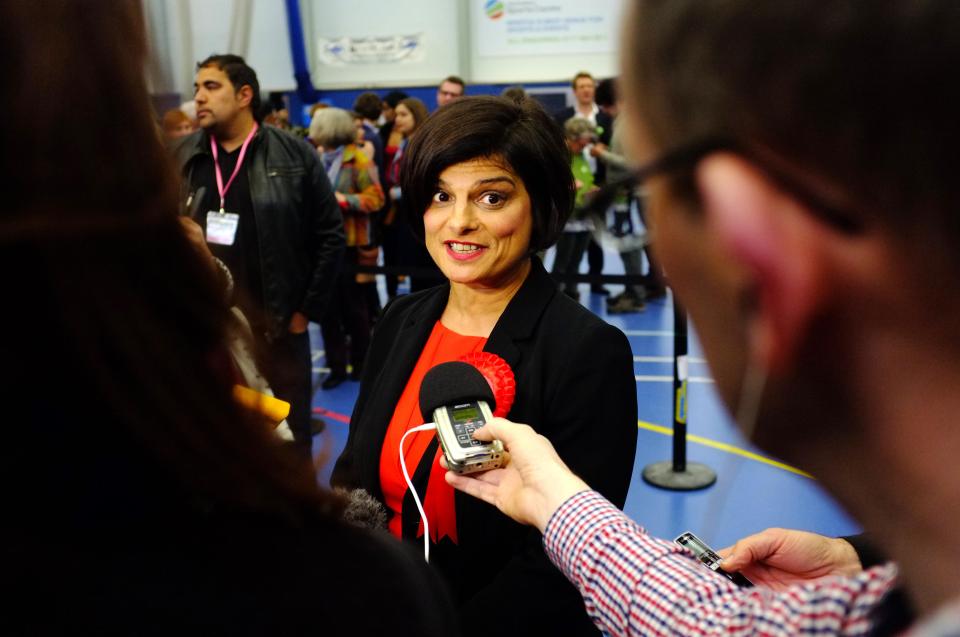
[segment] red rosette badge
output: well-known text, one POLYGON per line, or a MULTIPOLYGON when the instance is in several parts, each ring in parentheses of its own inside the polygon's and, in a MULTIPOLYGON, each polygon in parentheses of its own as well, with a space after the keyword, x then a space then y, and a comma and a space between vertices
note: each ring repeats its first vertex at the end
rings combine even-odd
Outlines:
POLYGON ((506 361, 495 354, 488 352, 475 352, 461 357, 460 361, 470 364, 477 368, 487 381, 494 395, 496 402, 496 408, 492 414, 496 417, 506 417, 512 407, 516 394, 516 384, 514 374, 506 361))

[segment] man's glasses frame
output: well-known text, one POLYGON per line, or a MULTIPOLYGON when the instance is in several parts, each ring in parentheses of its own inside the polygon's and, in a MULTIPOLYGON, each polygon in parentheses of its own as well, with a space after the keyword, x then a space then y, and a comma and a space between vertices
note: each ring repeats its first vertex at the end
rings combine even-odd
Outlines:
POLYGON ((591 214, 602 216, 619 195, 625 190, 634 190, 652 177, 693 169, 704 157, 717 152, 728 152, 739 155, 753 164, 781 188, 809 208, 814 214, 846 234, 854 235, 862 232, 864 228, 863 215, 857 213, 850 207, 831 202, 785 170, 778 169, 772 156, 747 149, 733 140, 716 137, 703 139, 678 146, 663 153, 649 162, 634 169, 627 175, 603 186, 592 196, 587 206, 591 214))

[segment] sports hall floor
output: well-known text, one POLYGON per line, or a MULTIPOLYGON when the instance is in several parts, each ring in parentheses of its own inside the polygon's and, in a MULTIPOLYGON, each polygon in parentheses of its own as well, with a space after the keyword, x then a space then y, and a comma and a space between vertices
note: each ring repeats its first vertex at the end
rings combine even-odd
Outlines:
MULTIPOLYGON (((716 484, 701 491, 673 492, 649 486, 640 475, 647 464, 671 459, 673 318, 670 298, 651 301, 643 313, 606 315, 604 297, 587 293, 589 285, 580 284, 581 303, 626 333, 634 356, 639 420, 636 463, 624 512, 657 536, 672 538, 684 531, 692 531, 717 549, 729 545, 737 539, 771 526, 802 529, 835 536, 858 532, 858 526, 823 491, 816 481, 752 447, 740 436, 719 402, 694 333, 690 341, 691 379, 688 390, 688 461, 706 464, 718 474, 716 484)), ((349 381, 332 390, 317 389, 313 402, 314 411, 326 421, 326 431, 314 437, 314 452, 326 459, 319 471, 319 481, 327 485, 331 467, 346 441, 349 419, 360 383, 349 381)), ((322 380, 326 372, 321 339, 316 325, 311 325, 315 380, 322 380)), ((616 253, 606 252, 605 274, 623 273, 616 253)), ((615 295, 623 286, 607 285, 615 295)))

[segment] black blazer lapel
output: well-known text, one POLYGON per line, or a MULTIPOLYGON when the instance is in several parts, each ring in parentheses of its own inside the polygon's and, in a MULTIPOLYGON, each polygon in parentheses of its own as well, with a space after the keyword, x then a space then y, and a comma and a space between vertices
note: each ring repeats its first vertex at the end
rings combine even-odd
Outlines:
MULTIPOLYGON (((351 425, 361 428, 358 432, 365 442, 359 446, 364 449, 372 446, 381 447, 394 410, 436 321, 440 318, 447 302, 449 287, 443 286, 427 293, 421 303, 416 304, 405 316, 401 317, 402 323, 396 328, 388 354, 383 360, 367 361, 382 366, 374 380, 363 411, 354 415, 351 425)), ((364 453, 357 458, 363 463, 358 469, 358 476, 371 494, 382 500, 379 470, 379 453, 372 454, 364 453)))
POLYGON ((519 365, 522 357, 522 348, 519 343, 528 339, 533 335, 548 304, 557 292, 557 285, 546 271, 538 257, 532 256, 530 273, 514 297, 508 304, 489 337, 484 350, 499 355, 514 369, 519 365))

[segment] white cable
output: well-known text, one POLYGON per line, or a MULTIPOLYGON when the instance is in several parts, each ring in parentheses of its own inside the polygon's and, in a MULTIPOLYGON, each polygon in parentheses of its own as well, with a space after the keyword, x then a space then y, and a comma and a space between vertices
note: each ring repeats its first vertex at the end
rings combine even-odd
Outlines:
POLYGON ((403 445, 407 436, 415 432, 428 431, 432 431, 436 429, 435 423, 427 423, 410 429, 402 436, 399 446, 399 456, 402 472, 409 489, 412 494, 422 520, 424 528, 424 551, 425 561, 429 562, 429 530, 427 517, 419 497, 410 477, 406 466, 403 449, 403 445))

